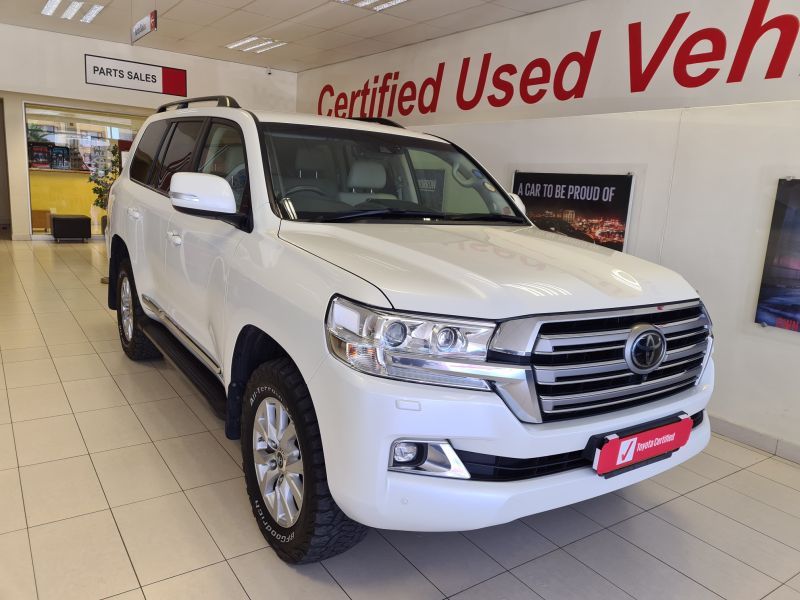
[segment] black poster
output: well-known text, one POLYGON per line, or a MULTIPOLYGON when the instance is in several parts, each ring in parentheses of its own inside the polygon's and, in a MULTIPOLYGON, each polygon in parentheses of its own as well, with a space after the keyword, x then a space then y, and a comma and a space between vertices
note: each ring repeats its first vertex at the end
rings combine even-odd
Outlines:
POLYGON ((756 323, 796 331, 800 331, 800 180, 783 179, 779 181, 770 234, 767 248, 756 316, 756 323))
POLYGON ((624 246, 633 181, 633 175, 605 175, 515 172, 513 190, 525 203, 528 217, 541 229, 622 251, 624 246))

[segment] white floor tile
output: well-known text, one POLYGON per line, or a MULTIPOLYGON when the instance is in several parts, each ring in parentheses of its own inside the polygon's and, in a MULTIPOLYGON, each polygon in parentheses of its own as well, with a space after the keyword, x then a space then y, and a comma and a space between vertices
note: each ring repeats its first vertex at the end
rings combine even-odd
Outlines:
POLYGON ((179 493, 119 507, 112 509, 140 582, 145 585, 222 561, 222 556, 192 507, 183 493, 179 493))
POLYGON ((710 455, 733 464, 741 468, 745 468, 763 460, 769 456, 767 453, 751 448, 747 448, 715 435, 711 439, 707 447, 704 452, 710 455))
POLYGON ((649 510, 657 506, 677 497, 678 493, 662 485, 651 480, 646 480, 641 482, 617 491, 616 494, 631 503, 644 510, 649 510))
POLYGON ((0 598, 11 600, 36 600, 37 596, 27 530, 22 530, 0 535, 0 598))
POLYGON ((0 470, 12 468, 17 466, 17 458, 12 426, 11 424, 4 424, 0 426, 0 470))
POLYGON ((515 521, 504 525, 466 532, 463 534, 500 564, 507 569, 511 569, 556 549, 555 545, 530 527, 526 525, 521 521, 515 521))
MULTIPOLYGON (((110 340, 93 340, 91 344, 95 352, 99 354, 109 352, 120 351, 121 345, 118 335, 117 335, 116 339, 110 340)), ((115 326, 116 328, 116 320, 113 320, 115 326)))
POLYGON ((266 542, 255 520, 245 487, 244 477, 187 490, 186 494, 216 543, 227 559, 266 547, 266 542))
POLYGON ((519 567, 511 572, 540 596, 546 600, 631 600, 627 594, 562 550, 558 550, 519 567))
POLYGON ((122 406, 111 408, 79 413, 75 415, 89 452, 97 452, 146 443, 151 441, 138 419, 129 406, 122 406))
POLYGON ((747 468, 749 471, 800 491, 800 465, 778 458, 774 457, 747 468))
POLYGON ((763 503, 800 518, 800 491, 756 474, 749 471, 741 471, 719 481, 718 483, 758 500, 763 503))
POLYGON ((567 546, 565 550, 589 567, 638 600, 685 600, 689 598, 693 600, 719 600, 718 596, 689 578, 616 535, 606 530, 567 546))
POLYGON ((108 377, 110 376, 98 354, 83 355, 60 357, 54 359, 55 364, 62 382, 108 377))
POLYGON ((503 569, 499 564, 474 545, 460 533, 424 533, 387 531, 383 534, 393 546, 399 550, 408 560, 440 590, 448 597, 502 573, 503 569))
POLYGON ((40 600, 85 600, 106 597, 136 588, 138 583, 113 519, 109 511, 103 511, 35 527, 30 529, 31 546, 40 600))
POLYGON ((114 381, 111 377, 101 377, 101 378, 70 381, 62 383, 73 411, 77 413, 80 412, 127 405, 127 402, 114 381))
POLYGON ((0 387, 0 424, 7 424, 11 422, 11 418, 7 393, 4 388, 0 387))
POLYGON ((505 600, 541 600, 541 596, 538 595, 511 574, 509 573, 504 573, 496 577, 462 592, 450 598, 453 600, 485 600, 491 598, 505 600))
POLYGON ((185 403, 210 431, 225 428, 225 421, 217 417, 206 400, 196 395, 188 395, 182 397, 185 403))
POLYGON ((69 414, 72 412, 62 385, 58 383, 11 389, 8 393, 8 400, 11 417, 15 422, 69 414))
POLYGON ((800 573, 799 571, 798 575, 791 579, 787 584, 790 587, 799 591, 800 591, 800 573))
POLYGON ((50 345, 48 348, 50 355, 54 358, 83 355, 95 354, 95 350, 89 342, 75 342, 56 345, 50 345))
POLYGON ((86 449, 76 422, 73 415, 65 415, 15 423, 13 425, 19 464, 23 466, 49 461, 77 456, 88 453, 86 449))
POLYGON ((229 560, 230 564, 251 600, 274 600, 279 597, 294 600, 349 600, 345 594, 320 563, 297 566, 290 566, 279 559, 271 549, 264 549, 229 560))
POLYGON ((150 363, 133 361, 126 356, 121 349, 116 351, 99 354, 102 361, 109 372, 113 375, 130 374, 132 373, 145 372, 154 368, 150 363))
POLYGON ((603 529, 600 525, 570 506, 527 517, 522 519, 526 524, 531 526, 545 537, 559 546, 563 546, 603 529))
POLYGON ((800 592, 797 591, 787 586, 783 586, 769 595, 763 599, 765 600, 800 600, 800 592))
POLYGON ((51 359, 46 359, 34 360, 15 363, 8 365, 4 365, 6 384, 7 389, 26 387, 59 382, 59 377, 51 359))
POLYGON ((324 561, 324 566, 342 587, 352 600, 370 600, 378 597, 384 600, 404 600, 411 597, 417 600, 436 600, 442 598, 442 593, 396 550, 375 530, 371 530, 364 541, 345 553, 324 561))
POLYGON ((5 351, 10 349, 23 348, 37 346, 45 346, 45 341, 39 329, 32 329, 23 331, 9 332, 0 334, 0 350, 5 351))
POLYGON ((780 583, 725 553, 660 519, 650 514, 642 514, 612 527, 614 532, 709 589, 729 600, 760 600, 780 583))
POLYGON ((183 489, 187 489, 235 478, 241 476, 242 472, 239 467, 213 437, 209 432, 157 441, 156 446, 172 472, 183 489))
POLYGON ((205 432, 206 428, 203 424, 179 397, 165 400, 136 404, 132 406, 150 436, 154 441, 197 433, 205 432))
POLYGON ((657 483, 680 494, 685 494, 711 482, 710 479, 681 466, 677 466, 653 478, 652 481, 657 483))
POLYGON ((653 514, 774 578, 785 582, 800 570, 800 552, 703 505, 686 498, 678 498, 653 510, 653 514))
POLYGON ((216 430, 210 431, 215 438, 223 447, 240 468, 243 469, 241 442, 240 440, 231 440, 226 437, 224 430, 216 430))
POLYGON ((179 486, 153 444, 151 443, 92 454, 92 460, 109 503, 113 507, 158 497, 180 491, 179 486))
POLYGON ((47 347, 39 346, 35 347, 5 350, 2 354, 2 362, 7 365, 13 363, 34 360, 50 359, 51 357, 47 347))
MULTIPOLYGON (((8 469, 0 472, 0 534, 22 529, 26 529, 26 518, 19 478, 19 474, 17 469, 8 469)), ((2 589, 2 584, 0 584, 0 589, 2 589)))
POLYGON ((223 562, 168 579, 145 587, 144 592, 147 600, 248 600, 247 595, 228 564, 223 562))
POLYGON ((604 527, 608 527, 642 512, 642 509, 621 497, 615 494, 608 494, 597 497, 572 505, 575 509, 604 527))
POLYGON ((681 466, 710 480, 716 480, 729 475, 741 469, 733 464, 710 455, 703 452, 682 464, 681 466))
POLYGON ((25 497, 25 506, 27 513, 28 525, 32 527, 38 525, 102 510, 109 508, 89 456, 80 456, 20 468, 20 476, 25 497))
POLYGON ((141 589, 137 589, 128 592, 110 597, 106 600, 145 600, 144 594, 141 589))
POLYGON ((157 370, 152 370, 133 374, 118 375, 114 376, 114 379, 129 403, 134 404, 159 400, 177 397, 177 394, 163 377, 157 370))

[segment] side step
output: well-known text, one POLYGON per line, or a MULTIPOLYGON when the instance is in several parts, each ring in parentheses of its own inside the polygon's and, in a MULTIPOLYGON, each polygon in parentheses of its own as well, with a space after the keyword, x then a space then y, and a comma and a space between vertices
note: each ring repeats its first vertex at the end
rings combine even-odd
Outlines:
POLYGON ((227 397, 223 383, 213 374, 166 329, 163 325, 152 319, 140 317, 141 321, 141 330, 172 364, 183 373, 209 403, 212 409, 219 418, 225 420, 227 415, 227 397))

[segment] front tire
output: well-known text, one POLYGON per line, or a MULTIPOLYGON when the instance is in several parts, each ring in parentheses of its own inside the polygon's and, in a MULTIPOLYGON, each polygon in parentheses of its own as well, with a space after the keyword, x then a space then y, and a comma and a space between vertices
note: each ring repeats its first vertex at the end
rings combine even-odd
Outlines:
POLYGON ((366 527, 349 519, 334 502, 328 487, 321 438, 311 397, 298 369, 288 357, 263 363, 253 372, 246 387, 243 404, 241 444, 247 489, 254 515, 264 536, 280 558, 291 564, 316 562, 344 552, 362 540, 368 531, 366 527))
POLYGON ((138 298, 132 268, 129 260, 125 258, 119 264, 116 280, 117 288, 117 318, 119 335, 122 347, 126 355, 132 360, 136 361, 149 360, 161 358, 161 354, 153 344, 144 334, 139 327, 140 320, 145 317, 138 298))

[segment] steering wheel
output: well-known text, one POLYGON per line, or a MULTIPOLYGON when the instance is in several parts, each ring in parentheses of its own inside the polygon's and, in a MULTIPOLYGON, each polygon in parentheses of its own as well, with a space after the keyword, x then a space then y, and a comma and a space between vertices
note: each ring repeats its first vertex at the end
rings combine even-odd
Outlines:
POLYGON ((284 197, 292 194, 296 192, 311 192, 323 197, 329 196, 322 190, 314 186, 306 185, 299 185, 291 188, 284 193, 284 197))

